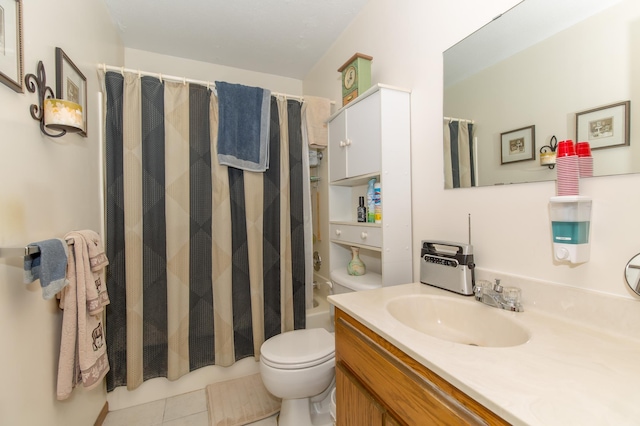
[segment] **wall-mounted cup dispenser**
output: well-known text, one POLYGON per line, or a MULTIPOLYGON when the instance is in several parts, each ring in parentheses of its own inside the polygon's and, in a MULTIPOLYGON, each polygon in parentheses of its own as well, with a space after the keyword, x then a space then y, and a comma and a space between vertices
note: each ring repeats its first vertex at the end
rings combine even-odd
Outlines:
POLYGON ((589 238, 592 202, 591 197, 581 196, 558 196, 550 198, 550 214, 552 225, 552 234, 555 259, 561 261, 568 261, 572 263, 580 263, 587 262, 590 257, 590 249, 589 238))

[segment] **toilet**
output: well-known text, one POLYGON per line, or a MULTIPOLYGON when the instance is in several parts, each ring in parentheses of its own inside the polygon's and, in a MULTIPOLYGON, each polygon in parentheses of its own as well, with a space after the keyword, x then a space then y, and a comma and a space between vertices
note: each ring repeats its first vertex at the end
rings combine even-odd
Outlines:
POLYGON ((321 403, 330 394, 335 382, 335 340, 333 334, 322 328, 315 328, 290 331, 275 336, 264 342, 261 348, 260 365, 260 371, 263 382, 267 390, 273 395, 282 399, 280 414, 278 420, 278 426, 317 426, 312 421, 312 404, 321 403))
MULTIPOLYGON (((331 392, 335 387, 335 341, 334 334, 322 328, 313 328, 290 331, 272 337, 264 342, 261 347, 260 366, 261 377, 266 388, 271 394, 282 399, 281 409, 278 420, 278 426, 330 426, 332 422, 329 414, 331 403, 331 392)), ((331 271, 332 287, 335 294, 381 287, 380 275, 372 273, 361 277, 352 277, 345 271, 331 271)))

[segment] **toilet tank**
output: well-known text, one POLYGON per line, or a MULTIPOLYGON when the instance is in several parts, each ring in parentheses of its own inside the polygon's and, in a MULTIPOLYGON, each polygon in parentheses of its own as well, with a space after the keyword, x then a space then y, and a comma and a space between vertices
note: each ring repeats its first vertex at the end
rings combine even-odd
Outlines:
POLYGON ((346 268, 342 268, 331 271, 330 275, 332 283, 332 294, 338 294, 356 291, 360 291, 380 288, 382 285, 382 277, 380 274, 373 272, 367 272, 366 274, 359 276, 353 276, 348 274, 346 268))
MULTIPOLYGON (((339 294, 357 291, 361 291, 374 289, 382 287, 382 277, 380 274, 373 272, 367 272, 366 274, 359 276, 353 276, 348 274, 346 268, 331 271, 330 276, 332 285, 331 290, 331 294, 339 294)), ((335 321, 335 308, 332 304, 330 307, 330 319, 332 325, 335 321)))

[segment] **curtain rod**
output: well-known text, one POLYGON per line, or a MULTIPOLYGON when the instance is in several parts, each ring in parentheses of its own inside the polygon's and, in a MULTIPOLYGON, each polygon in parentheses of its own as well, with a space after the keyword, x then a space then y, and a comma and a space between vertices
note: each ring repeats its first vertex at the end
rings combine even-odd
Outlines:
POLYGON ((458 118, 450 117, 446 117, 445 115, 444 120, 454 121, 467 122, 473 124, 475 124, 475 121, 473 120, 458 118))
MULTIPOLYGON (((143 76, 150 76, 158 78, 161 81, 167 80, 177 82, 182 82, 183 84, 192 83, 202 85, 208 88, 215 87, 215 83, 210 81, 198 80, 181 77, 149 72, 121 67, 110 66, 103 63, 98 65, 98 69, 103 70, 106 74, 106 71, 114 71, 123 74, 126 72, 136 74, 140 77, 143 76)), ((276 92, 271 92, 272 95, 279 96, 290 99, 295 99, 303 102, 305 97, 276 92)), ((335 101, 330 101, 331 105, 335 105, 335 101)))

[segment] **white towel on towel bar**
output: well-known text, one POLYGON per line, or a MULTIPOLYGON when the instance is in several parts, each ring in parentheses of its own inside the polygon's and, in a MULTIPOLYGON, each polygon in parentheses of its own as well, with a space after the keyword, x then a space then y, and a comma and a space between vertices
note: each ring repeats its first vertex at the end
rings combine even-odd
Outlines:
POLYGON ((69 284, 60 294, 60 307, 64 310, 63 317, 57 388, 57 400, 67 399, 76 385, 80 383, 87 389, 98 387, 109 370, 109 364, 106 352, 106 343, 102 311, 109 302, 105 283, 102 282, 102 271, 108 263, 100 237, 91 230, 69 232, 64 239, 72 239, 74 244, 68 259, 67 276, 69 284))

